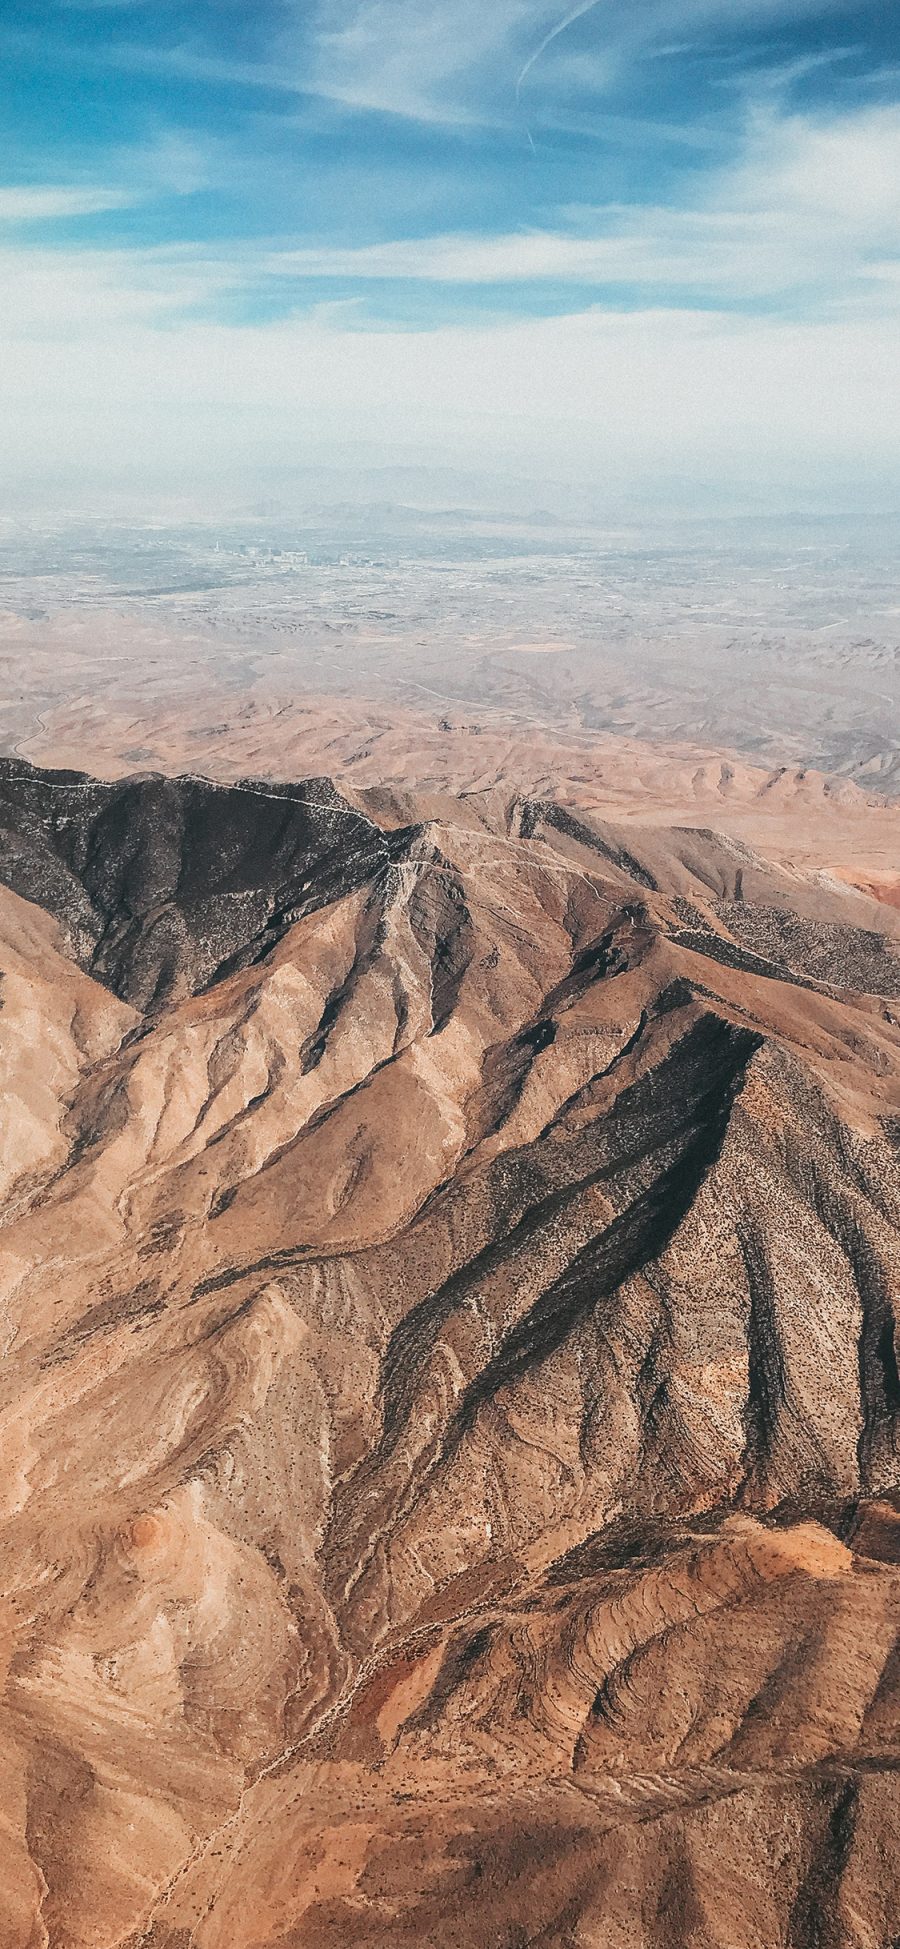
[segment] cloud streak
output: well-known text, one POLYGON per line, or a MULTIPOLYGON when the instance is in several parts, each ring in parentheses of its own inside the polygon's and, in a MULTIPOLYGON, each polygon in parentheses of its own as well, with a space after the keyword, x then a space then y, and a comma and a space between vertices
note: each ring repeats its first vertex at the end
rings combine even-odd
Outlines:
POLYGON ((578 209, 567 227, 491 234, 446 234, 346 249, 324 246, 274 253, 263 262, 268 274, 282 277, 491 286, 559 283, 620 286, 638 293, 659 287, 727 302, 775 303, 786 298, 813 306, 849 298, 868 282, 883 284, 886 263, 900 259, 900 108, 884 108, 824 121, 768 114, 752 126, 743 156, 731 167, 705 180, 703 200, 696 207, 619 205, 578 209))
POLYGON ((581 4, 572 9, 545 33, 543 37, 524 63, 517 77, 515 91, 518 102, 523 82, 540 59, 553 43, 580 20, 593 11, 601 4, 601 0, 581 0, 581 4))
POLYGON ((29 186, 0 186, 0 225, 20 225, 37 224, 96 215, 125 208, 137 200, 131 191, 119 189, 87 188, 45 185, 29 186))

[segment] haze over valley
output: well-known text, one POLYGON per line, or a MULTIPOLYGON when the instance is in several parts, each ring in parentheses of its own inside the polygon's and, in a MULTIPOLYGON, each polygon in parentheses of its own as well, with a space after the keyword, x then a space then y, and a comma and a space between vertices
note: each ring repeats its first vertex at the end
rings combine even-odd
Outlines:
MULTIPOLYGON (((491 764, 459 757, 459 733, 519 736, 525 726, 576 744, 607 736, 706 750, 764 768, 815 768, 892 797, 900 779, 900 607, 893 567, 897 521, 741 521, 607 529, 534 514, 530 519, 366 504, 166 527, 60 517, 43 525, 10 519, 0 537, 0 651, 6 676, 0 732, 6 749, 58 763, 193 768, 228 777, 246 770, 305 771, 322 739, 297 715, 319 699, 324 710, 414 713, 439 760, 440 733, 455 738, 446 783, 458 765, 486 784, 491 764)), ((383 755, 385 781, 396 775, 397 756, 383 755)), ((560 790, 577 758, 560 758, 560 790)), ((377 722, 370 756, 379 760, 377 722)))

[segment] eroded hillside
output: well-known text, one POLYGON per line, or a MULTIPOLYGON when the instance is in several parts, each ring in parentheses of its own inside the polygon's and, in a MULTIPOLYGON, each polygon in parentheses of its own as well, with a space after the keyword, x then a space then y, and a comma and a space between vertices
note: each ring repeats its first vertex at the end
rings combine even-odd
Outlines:
POLYGON ((709 830, 619 828, 547 801, 339 791, 328 781, 225 787, 150 777, 105 786, 9 761, 0 770, 0 1060, 5 1088, 2 1419, 5 1627, 3 1944, 51 1949, 526 1949, 888 1949, 900 1932, 900 1404, 896 1307, 900 1296, 900 914, 828 875, 779 867, 709 830))

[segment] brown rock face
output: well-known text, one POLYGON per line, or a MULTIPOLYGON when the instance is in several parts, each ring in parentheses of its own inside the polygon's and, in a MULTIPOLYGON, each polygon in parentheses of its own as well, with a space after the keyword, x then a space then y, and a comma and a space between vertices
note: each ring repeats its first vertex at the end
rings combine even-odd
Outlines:
POLYGON ((108 784, 0 766, 0 1064, 4 1085, 0 1489, 3 1507, 0 1944, 6 1949, 891 1949, 900 1937, 900 1183, 900 916, 867 885, 780 867, 709 831, 618 828, 546 801, 340 793, 326 780, 229 788, 154 778, 108 784))

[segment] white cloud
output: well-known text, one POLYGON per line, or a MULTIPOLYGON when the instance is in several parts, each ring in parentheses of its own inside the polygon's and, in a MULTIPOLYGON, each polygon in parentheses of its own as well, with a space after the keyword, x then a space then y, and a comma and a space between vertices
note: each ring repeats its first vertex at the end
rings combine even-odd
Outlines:
POLYGON ((107 150, 105 157, 106 174, 115 180, 102 183, 0 185, 0 226, 32 225, 100 215, 132 207, 158 194, 188 195, 221 178, 225 167, 221 146, 208 138, 202 141, 175 128, 164 128, 143 144, 107 150))
MULTIPOLYGON (((706 178, 692 208, 578 208, 550 229, 497 237, 441 235, 353 250, 277 250, 270 244, 143 250, 15 247, 9 234, 0 253, 0 410, 9 482, 28 453, 47 474, 83 463, 113 471, 122 462, 173 478, 294 460, 363 438, 389 452, 414 444, 433 459, 626 481, 668 470, 724 478, 744 465, 773 480, 897 466, 900 423, 900 109, 881 108, 830 119, 780 115, 770 106, 751 120, 742 153, 729 170, 706 178), (572 282, 633 287, 630 308, 580 304, 575 315, 399 329, 338 305, 268 324, 225 325, 197 315, 238 292, 245 313, 265 280, 331 275, 352 281, 422 279, 439 285, 572 282), (768 300, 773 316, 752 316, 757 300, 768 300)), ((92 200, 126 192, 51 188, 0 191, 0 220, 11 224, 114 206, 92 200)), ((130 180, 187 186, 211 165, 176 142, 148 152, 130 180)))
POLYGON ((416 280, 439 284, 529 284, 545 282, 688 289, 725 298, 770 295, 795 285, 805 268, 819 279, 823 267, 818 254, 809 259, 762 217, 732 217, 711 212, 609 209, 600 213, 606 232, 597 236, 532 230, 494 236, 448 235, 353 249, 315 248, 273 253, 263 261, 263 269, 275 276, 372 280, 416 280))
MULTIPOLYGON (((420 281, 436 284, 511 285, 558 283, 624 287, 649 294, 670 291, 710 302, 776 301, 788 294, 807 294, 810 303, 848 302, 883 286, 900 251, 900 107, 889 106, 829 119, 779 115, 770 108, 752 117, 741 156, 725 171, 706 173, 693 207, 611 206, 565 211, 558 227, 494 234, 442 234, 357 247, 234 246, 229 262, 198 251, 188 269, 185 252, 88 253, 72 262, 72 297, 95 281, 102 306, 112 279, 136 286, 141 304, 159 283, 155 304, 190 304, 217 290, 244 285, 251 299, 254 285, 267 278, 420 281)), ((221 178, 226 160, 212 147, 170 131, 144 147, 111 159, 128 188, 44 186, 0 189, 0 226, 31 223, 116 210, 158 193, 187 194, 221 178)), ((31 251, 22 255, 22 276, 48 276, 31 251)), ((64 291, 48 309, 50 322, 67 315, 64 291)))
POLYGON ((5 295, 0 344, 30 340, 43 347, 50 343, 101 353, 111 329, 174 321, 180 314, 213 301, 222 292, 233 288, 239 276, 235 268, 197 257, 190 249, 120 250, 0 247, 0 285, 5 295))
POLYGON ((890 103, 839 116, 813 118, 764 112, 751 124, 745 159, 728 177, 719 197, 726 195, 734 207, 788 211, 797 222, 838 224, 842 230, 861 237, 887 234, 900 243, 900 106, 890 103))
POLYGON ((109 161, 115 172, 146 196, 157 194, 189 195, 223 180, 227 166, 224 145, 208 136, 202 140, 175 127, 161 129, 149 142, 111 152, 109 161))
POLYGON ((134 193, 122 189, 40 185, 0 187, 0 224, 28 224, 97 214, 126 207, 135 201, 134 193))
MULTIPOLYGON (((601 97, 629 66, 713 45, 718 27, 732 24, 736 0, 587 0, 565 6, 551 0, 398 0, 282 0, 278 22, 260 53, 233 57, 184 32, 177 40, 110 37, 79 53, 81 65, 318 96, 345 106, 378 111, 429 123, 470 124, 525 124, 515 101, 519 81, 531 114, 540 100, 566 105, 567 84, 578 61, 585 89, 601 97), (589 30, 575 33, 579 21, 590 19, 589 30)), ((743 25, 760 29, 827 13, 852 14, 851 0, 739 0, 743 25)), ((62 0, 73 8, 152 13, 151 0, 62 0)), ((17 34, 18 45, 26 45, 28 35, 17 34)))
MULTIPOLYGON (((333 100, 427 121, 476 121, 483 115, 485 81, 490 95, 506 84, 511 98, 515 80, 514 49, 521 35, 538 34, 550 10, 545 0, 494 0, 490 7, 481 0, 418 0, 414 7, 403 0, 340 0, 318 0, 310 57, 304 63, 303 84, 333 100)), ((300 9, 298 17, 305 45, 308 12, 300 9)))
MULTIPOLYGON (((577 0, 567 7, 548 0, 416 0, 317 0, 293 0, 294 33, 286 32, 282 44, 285 65, 297 75, 298 84, 335 100, 428 121, 462 122, 513 115, 519 91, 533 104, 559 86, 558 56, 569 51, 574 29, 590 17, 589 36, 598 53, 592 79, 599 94, 625 69, 653 54, 706 42, 721 23, 732 23, 736 0, 591 0, 577 0)), ((762 28, 828 11, 849 11, 848 0, 739 0, 743 24, 762 28)))
POLYGON ((321 247, 271 253, 262 263, 269 275, 317 278, 422 280, 439 284, 491 284, 561 282, 677 290, 726 301, 769 300, 808 288, 820 300, 844 300, 871 277, 880 282, 893 252, 900 256, 900 109, 891 106, 826 121, 768 114, 753 121, 738 165, 707 179, 695 207, 610 206, 571 212, 566 228, 495 235, 441 235, 356 248, 321 247))
POLYGON ((261 465, 302 463, 307 453, 367 440, 388 455, 413 444, 433 459, 491 467, 512 462, 538 474, 626 483, 664 471, 725 478, 744 468, 776 481, 896 466, 900 413, 900 338, 897 312, 838 324, 798 324, 685 311, 587 311, 571 317, 415 331, 344 329, 334 313, 262 327, 231 328, 192 321, 172 330, 155 328, 151 316, 124 315, 111 303, 100 326, 57 341, 0 335, 0 407, 11 476, 25 450, 48 475, 78 463, 113 471, 124 464, 174 481, 261 465))

